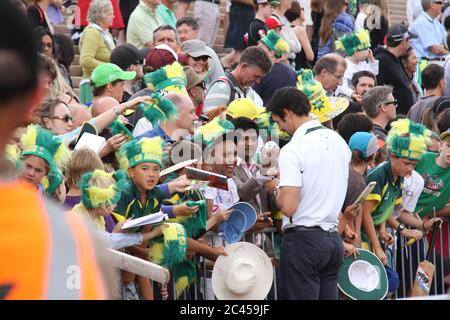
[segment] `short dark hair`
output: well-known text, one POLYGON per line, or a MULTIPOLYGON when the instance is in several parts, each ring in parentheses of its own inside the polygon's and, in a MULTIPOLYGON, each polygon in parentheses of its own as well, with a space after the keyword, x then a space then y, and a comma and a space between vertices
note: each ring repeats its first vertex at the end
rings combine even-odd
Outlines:
POLYGON ((178 34, 175 28, 169 25, 161 25, 153 31, 153 39, 157 38, 156 37, 156 34, 161 31, 170 30, 174 32, 176 40, 177 43, 178 41, 178 34))
POLYGON ((29 93, 36 88, 38 81, 38 61, 36 47, 33 38, 32 30, 25 16, 9 1, 0 1, 0 99, 1 103, 5 103, 19 96, 23 96, 29 93))
POLYGON ((361 113, 352 113, 344 116, 339 123, 337 127, 338 132, 344 140, 348 143, 352 135, 357 132, 371 132, 373 129, 373 124, 371 120, 365 115, 361 113))
MULTIPOLYGON (((91 85, 93 93, 93 97, 94 95, 95 97, 103 95, 104 91, 105 91, 108 84, 103 85, 103 86, 98 87, 91 81, 91 85)), ((116 80, 110 83, 113 86, 117 83, 124 80, 116 80)))
POLYGON ((354 88, 355 87, 358 85, 359 81, 362 77, 365 77, 372 78, 374 81, 376 87, 376 79, 375 75, 371 72, 366 70, 361 70, 363 71, 359 71, 353 74, 352 80, 352 84, 354 88))
POLYGON ((437 116, 437 129, 438 129, 440 134, 441 134, 450 128, 450 109, 446 109, 437 116))
POLYGON ((197 30, 199 29, 199 26, 197 22, 193 17, 187 16, 180 19, 176 22, 176 28, 178 28, 182 25, 184 24, 188 25, 191 29, 196 31, 197 30))
POLYGON ((243 51, 241 55, 239 64, 245 64, 258 67, 265 73, 269 72, 272 66, 270 58, 266 52, 261 48, 257 46, 250 46, 243 51))
POLYGON ((375 118, 380 112, 380 107, 386 100, 389 94, 392 94, 393 88, 389 86, 383 85, 385 86, 378 86, 371 89, 367 91, 363 97, 362 102, 362 106, 365 112, 369 118, 375 118))
POLYGON ((441 80, 444 79, 445 73, 445 71, 443 67, 439 65, 432 63, 427 66, 422 72, 421 77, 422 75, 422 83, 423 87, 427 90, 434 89, 438 86, 441 80))
POLYGON ((276 90, 272 97, 267 104, 266 108, 272 115, 276 115, 283 120, 285 119, 285 114, 284 110, 286 109, 291 111, 295 114, 299 116, 308 116, 311 109, 311 106, 307 96, 301 91, 294 87, 283 87, 276 90))
POLYGON ((235 130, 243 130, 244 132, 251 129, 255 130, 256 134, 259 136, 258 128, 259 130, 259 128, 255 121, 245 117, 240 117, 233 119, 232 122, 235 127, 235 130))

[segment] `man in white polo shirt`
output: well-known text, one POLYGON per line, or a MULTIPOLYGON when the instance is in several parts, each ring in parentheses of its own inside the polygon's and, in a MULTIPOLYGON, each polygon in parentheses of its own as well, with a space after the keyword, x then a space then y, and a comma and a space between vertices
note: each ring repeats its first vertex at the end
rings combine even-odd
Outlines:
POLYGON ((292 140, 281 149, 279 160, 280 178, 276 201, 283 215, 283 227, 285 234, 282 241, 280 262, 281 286, 281 299, 316 300, 320 299, 331 300, 338 298, 337 284, 339 272, 344 256, 343 244, 337 229, 339 215, 345 198, 351 154, 346 142, 334 131, 326 128, 317 120, 313 120, 309 115, 311 107, 308 99, 304 93, 293 87, 285 87, 276 91, 267 106, 274 121, 278 123, 280 129, 292 134, 292 140))

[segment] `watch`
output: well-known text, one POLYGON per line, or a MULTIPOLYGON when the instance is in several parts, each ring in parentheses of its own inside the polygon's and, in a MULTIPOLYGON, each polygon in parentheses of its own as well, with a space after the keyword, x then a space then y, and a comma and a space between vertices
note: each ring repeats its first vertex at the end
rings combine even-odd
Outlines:
POLYGON ((116 115, 116 116, 120 116, 121 114, 115 105, 112 109, 116 115))
POLYGON ((407 228, 406 227, 403 223, 400 223, 397 228, 398 229, 396 229, 398 233, 399 233, 407 228))

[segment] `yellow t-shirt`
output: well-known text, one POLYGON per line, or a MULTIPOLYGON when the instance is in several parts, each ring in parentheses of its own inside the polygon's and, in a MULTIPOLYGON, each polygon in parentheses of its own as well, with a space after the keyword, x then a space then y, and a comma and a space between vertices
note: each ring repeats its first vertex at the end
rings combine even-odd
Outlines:
POLYGON ((90 219, 94 224, 96 228, 102 231, 106 231, 105 223, 105 219, 101 216, 97 216, 96 218, 93 218, 89 213, 85 206, 81 203, 75 205, 70 213, 74 213, 83 215, 86 219, 90 219))

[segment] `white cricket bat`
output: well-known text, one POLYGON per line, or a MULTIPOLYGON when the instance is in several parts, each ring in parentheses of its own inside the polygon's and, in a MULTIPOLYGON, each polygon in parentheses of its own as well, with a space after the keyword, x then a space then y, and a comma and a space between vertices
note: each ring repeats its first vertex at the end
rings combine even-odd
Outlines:
POLYGON ((113 249, 108 249, 111 258, 112 264, 115 267, 144 277, 163 284, 167 284, 170 278, 169 270, 161 266, 121 252, 113 249))

